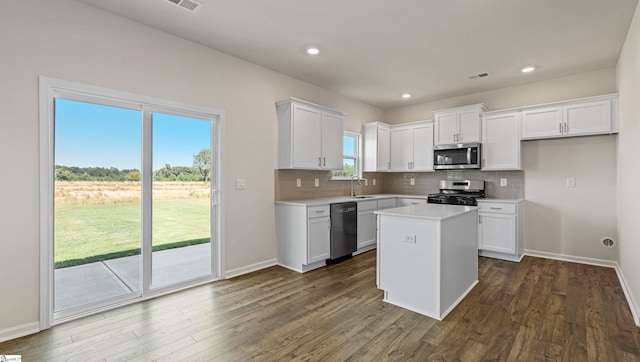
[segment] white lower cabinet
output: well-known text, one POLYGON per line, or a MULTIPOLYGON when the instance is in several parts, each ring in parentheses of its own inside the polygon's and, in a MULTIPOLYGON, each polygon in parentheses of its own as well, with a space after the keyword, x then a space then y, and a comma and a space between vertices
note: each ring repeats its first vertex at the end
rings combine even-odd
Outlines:
POLYGON ((324 266, 329 257, 330 243, 330 205, 316 206, 311 206, 292 204, 276 204, 277 244, 277 261, 279 265, 300 272, 306 272, 324 266))
POLYGON ((427 200, 423 198, 422 199, 414 198, 402 198, 398 197, 396 201, 398 207, 427 204, 427 200))
POLYGON ((376 231, 377 227, 376 222, 376 216, 374 212, 377 208, 377 201, 372 200, 370 201, 360 201, 357 206, 358 210, 357 225, 357 249, 360 251, 371 246, 375 246, 376 242, 376 231))
POLYGON ((308 237, 307 241, 308 245, 307 250, 307 263, 310 264, 328 259, 330 255, 330 230, 331 226, 329 217, 312 218, 308 220, 308 237))
POLYGON ((523 254, 522 237, 523 239, 523 202, 519 200, 508 201, 504 200, 500 201, 492 201, 478 200, 479 211, 478 216, 478 243, 479 255, 513 261, 520 261, 523 254))

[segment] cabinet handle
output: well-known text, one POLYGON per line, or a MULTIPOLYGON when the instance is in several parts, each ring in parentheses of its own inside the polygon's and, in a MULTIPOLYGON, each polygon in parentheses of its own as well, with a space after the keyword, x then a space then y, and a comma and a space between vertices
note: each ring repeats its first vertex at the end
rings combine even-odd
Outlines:
POLYGON ((316 213, 323 213, 327 211, 324 210, 317 210, 316 213))
POLYGON ((390 166, 390 162, 388 162, 388 169, 392 168, 390 166))
POLYGON ((563 130, 562 123, 559 123, 559 133, 562 134, 563 132, 563 130))
POLYGON ((478 215, 478 223, 481 224, 482 224, 482 220, 480 215, 478 215))
POLYGON ((502 208, 498 207, 490 207, 490 209, 495 210, 502 210, 502 208))
POLYGON ((318 158, 319 164, 319 166, 322 166, 321 157, 318 158))
POLYGON ((323 166, 326 166, 326 157, 323 157, 323 166))
POLYGON ((569 133, 569 128, 568 123, 565 123, 565 133, 569 134, 567 133, 569 133))

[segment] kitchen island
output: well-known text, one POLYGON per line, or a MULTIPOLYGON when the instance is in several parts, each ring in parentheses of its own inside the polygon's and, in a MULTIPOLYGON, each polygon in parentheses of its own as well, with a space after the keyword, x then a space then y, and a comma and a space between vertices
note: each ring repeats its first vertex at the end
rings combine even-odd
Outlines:
POLYGON ((433 204, 424 204, 376 211, 378 227, 377 268, 377 280, 378 288, 384 290, 384 301, 441 321, 473 288, 478 282, 478 233, 477 224, 478 216, 477 207, 433 204))

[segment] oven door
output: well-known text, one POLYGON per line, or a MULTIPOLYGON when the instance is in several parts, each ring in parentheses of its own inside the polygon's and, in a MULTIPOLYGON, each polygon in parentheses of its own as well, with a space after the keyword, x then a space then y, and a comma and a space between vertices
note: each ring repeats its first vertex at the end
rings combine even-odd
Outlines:
POLYGON ((442 170, 445 169, 480 169, 481 151, 481 146, 477 142, 472 144, 463 144, 443 145, 434 147, 434 169, 442 170))

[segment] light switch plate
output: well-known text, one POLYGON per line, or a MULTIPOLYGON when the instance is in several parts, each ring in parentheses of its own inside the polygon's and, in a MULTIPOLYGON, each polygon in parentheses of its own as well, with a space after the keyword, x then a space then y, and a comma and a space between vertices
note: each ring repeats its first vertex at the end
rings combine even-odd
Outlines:
POLYGON ((244 190, 246 187, 246 183, 245 179, 236 179, 235 182, 235 189, 238 190, 244 190))
POLYGON ((500 186, 502 187, 506 187, 507 185, 507 178, 501 178, 500 181, 500 186))
POLYGON ((410 185, 415 185, 415 178, 410 178, 410 185))
POLYGON ((315 187, 319 187, 319 179, 317 178, 315 178, 314 183, 315 187))
POLYGON ((403 241, 409 243, 416 243, 416 235, 413 235, 403 234, 403 241))
POLYGON ((300 188, 301 186, 301 179, 297 178, 299 179, 296 179, 296 187, 300 188))
POLYGON ((575 178, 567 178, 566 181, 566 186, 569 187, 575 187, 575 178))

